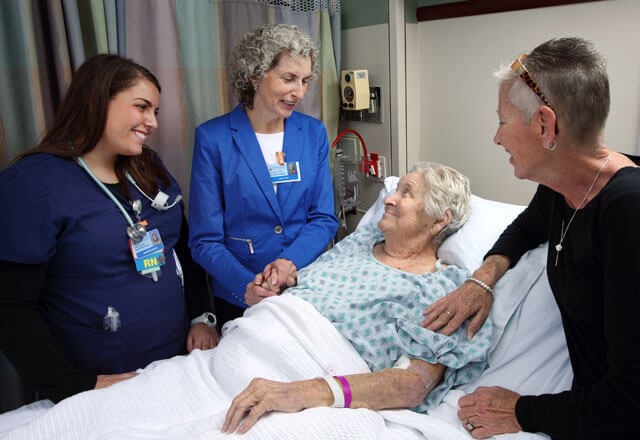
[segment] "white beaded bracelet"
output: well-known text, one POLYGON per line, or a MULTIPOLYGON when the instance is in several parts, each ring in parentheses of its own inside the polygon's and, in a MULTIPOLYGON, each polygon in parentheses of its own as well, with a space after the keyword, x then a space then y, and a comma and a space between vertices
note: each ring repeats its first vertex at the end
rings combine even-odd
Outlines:
POLYGON ((344 392, 341 387, 337 382, 332 376, 326 376, 322 377, 328 385, 332 392, 334 399, 334 403, 330 406, 333 408, 344 408, 345 404, 344 392))
POLYGON ((486 283, 478 279, 471 277, 470 277, 466 280, 471 281, 477 284, 484 289, 493 295, 494 293, 493 289, 486 283))

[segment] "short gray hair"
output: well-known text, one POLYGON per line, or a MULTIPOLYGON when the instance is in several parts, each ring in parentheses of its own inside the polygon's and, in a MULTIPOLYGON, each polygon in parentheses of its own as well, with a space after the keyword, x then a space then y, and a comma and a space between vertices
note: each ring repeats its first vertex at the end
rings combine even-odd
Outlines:
MULTIPOLYGON (((610 108, 610 92, 605 60, 594 48, 592 43, 580 38, 556 38, 545 42, 536 47, 527 57, 524 65, 540 89, 548 99, 560 122, 570 138, 578 144, 584 144, 594 140, 602 134, 610 108)), ((537 109, 544 103, 508 65, 502 65, 495 75, 507 89, 509 101, 519 110, 525 123, 530 122, 537 109)))
POLYGON ((232 52, 230 78, 230 86, 233 93, 246 108, 252 108, 255 92, 252 80, 263 78, 265 74, 276 66, 283 54, 287 54, 295 58, 302 57, 310 59, 312 73, 315 78, 317 71, 318 52, 310 35, 303 32, 295 25, 277 24, 261 26, 243 36, 232 52))
POLYGON ((451 214, 451 219, 433 240, 438 244, 442 243, 445 239, 463 226, 469 217, 469 208, 471 195, 469 179, 457 170, 441 164, 432 162, 419 162, 412 167, 411 172, 420 172, 424 178, 426 184, 425 205, 425 210, 428 215, 439 220, 444 219, 448 210, 451 214))

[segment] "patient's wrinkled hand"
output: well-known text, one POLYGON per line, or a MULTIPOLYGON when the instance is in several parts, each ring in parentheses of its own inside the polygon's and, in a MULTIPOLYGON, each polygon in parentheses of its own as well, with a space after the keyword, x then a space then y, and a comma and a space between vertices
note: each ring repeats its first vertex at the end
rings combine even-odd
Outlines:
POLYGON ((255 378, 244 391, 234 398, 228 411, 223 425, 222 432, 229 433, 237 432, 241 434, 246 433, 256 422, 260 417, 269 412, 276 411, 291 413, 300 411, 306 408, 318 406, 328 406, 327 397, 330 393, 323 379, 314 379, 289 383, 283 382, 278 382, 261 378, 255 378))
POLYGON ((138 373, 134 372, 128 372, 126 373, 117 374, 99 375, 97 376, 97 380, 94 389, 99 389, 108 387, 116 383, 129 379, 138 375, 138 373))
POLYGON ((493 296, 481 287, 474 283, 464 283, 460 287, 434 303, 423 312, 425 319, 420 325, 432 331, 439 331, 446 335, 452 335, 468 318, 472 317, 467 332, 467 336, 470 340, 473 336, 482 326, 489 314, 493 300, 493 296))

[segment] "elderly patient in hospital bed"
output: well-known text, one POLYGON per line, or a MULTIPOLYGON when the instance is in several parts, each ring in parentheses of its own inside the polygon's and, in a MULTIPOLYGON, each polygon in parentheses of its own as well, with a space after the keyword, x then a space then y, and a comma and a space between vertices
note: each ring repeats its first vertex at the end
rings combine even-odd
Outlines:
POLYGON ((437 258, 437 247, 446 237, 461 227, 467 219, 470 194, 468 179, 456 170, 439 164, 421 163, 399 181, 397 191, 384 199, 385 212, 378 224, 370 224, 356 231, 299 273, 298 286, 287 290, 287 294, 303 299, 312 305, 349 341, 374 373, 339 377, 339 384, 332 378, 292 382, 255 381, 233 401, 224 429, 233 432, 243 416, 248 414, 240 431, 244 432, 264 412, 276 410, 291 412, 311 407, 328 406, 340 402, 341 407, 380 409, 416 407, 421 413, 437 405, 451 388, 476 379, 484 368, 491 337, 491 327, 488 322, 471 341, 462 329, 450 337, 420 327, 423 310, 468 279, 468 272, 455 266, 445 266, 437 258))
MULTIPOLYGON (((487 324, 469 341, 464 328, 449 337, 419 327, 425 307, 464 281, 499 232, 522 208, 471 197, 471 217, 467 225, 439 246, 443 239, 465 223, 469 196, 467 179, 452 169, 435 164, 423 164, 399 181, 397 192, 392 191, 398 179, 389 179, 379 199, 365 217, 358 230, 299 274, 298 285, 249 309, 244 316, 228 324, 218 348, 151 364, 138 377, 106 389, 87 392, 66 400, 49 410, 46 401, 0 416, 0 436, 7 433, 9 438, 152 438, 225 438, 225 432, 246 432, 245 438, 416 438, 443 439, 470 438, 456 419, 457 400, 465 391, 480 385, 503 385, 522 391, 553 392, 569 388, 571 375, 559 321, 544 275, 543 249, 533 251, 497 285, 492 324, 487 324), (518 294, 499 296, 503 289, 520 290, 518 294), (414 408, 409 410, 372 411, 387 408, 414 408)), ((514 438, 535 438, 530 434, 515 434, 514 438)))

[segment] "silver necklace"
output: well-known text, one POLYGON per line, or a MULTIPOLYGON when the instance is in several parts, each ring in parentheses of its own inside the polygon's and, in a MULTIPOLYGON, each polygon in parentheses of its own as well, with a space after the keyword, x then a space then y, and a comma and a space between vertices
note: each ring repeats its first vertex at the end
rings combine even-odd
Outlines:
POLYGON ((602 171, 608 163, 610 159, 610 154, 608 154, 604 162, 599 169, 596 174, 594 179, 579 205, 575 208, 573 213, 567 225, 566 230, 564 227, 564 220, 562 221, 561 228, 561 233, 559 242, 555 246, 556 253, 555 266, 557 266, 559 254, 563 248, 562 244, 571 224, 575 217, 577 213, 583 206, 588 197, 596 183, 602 171))

